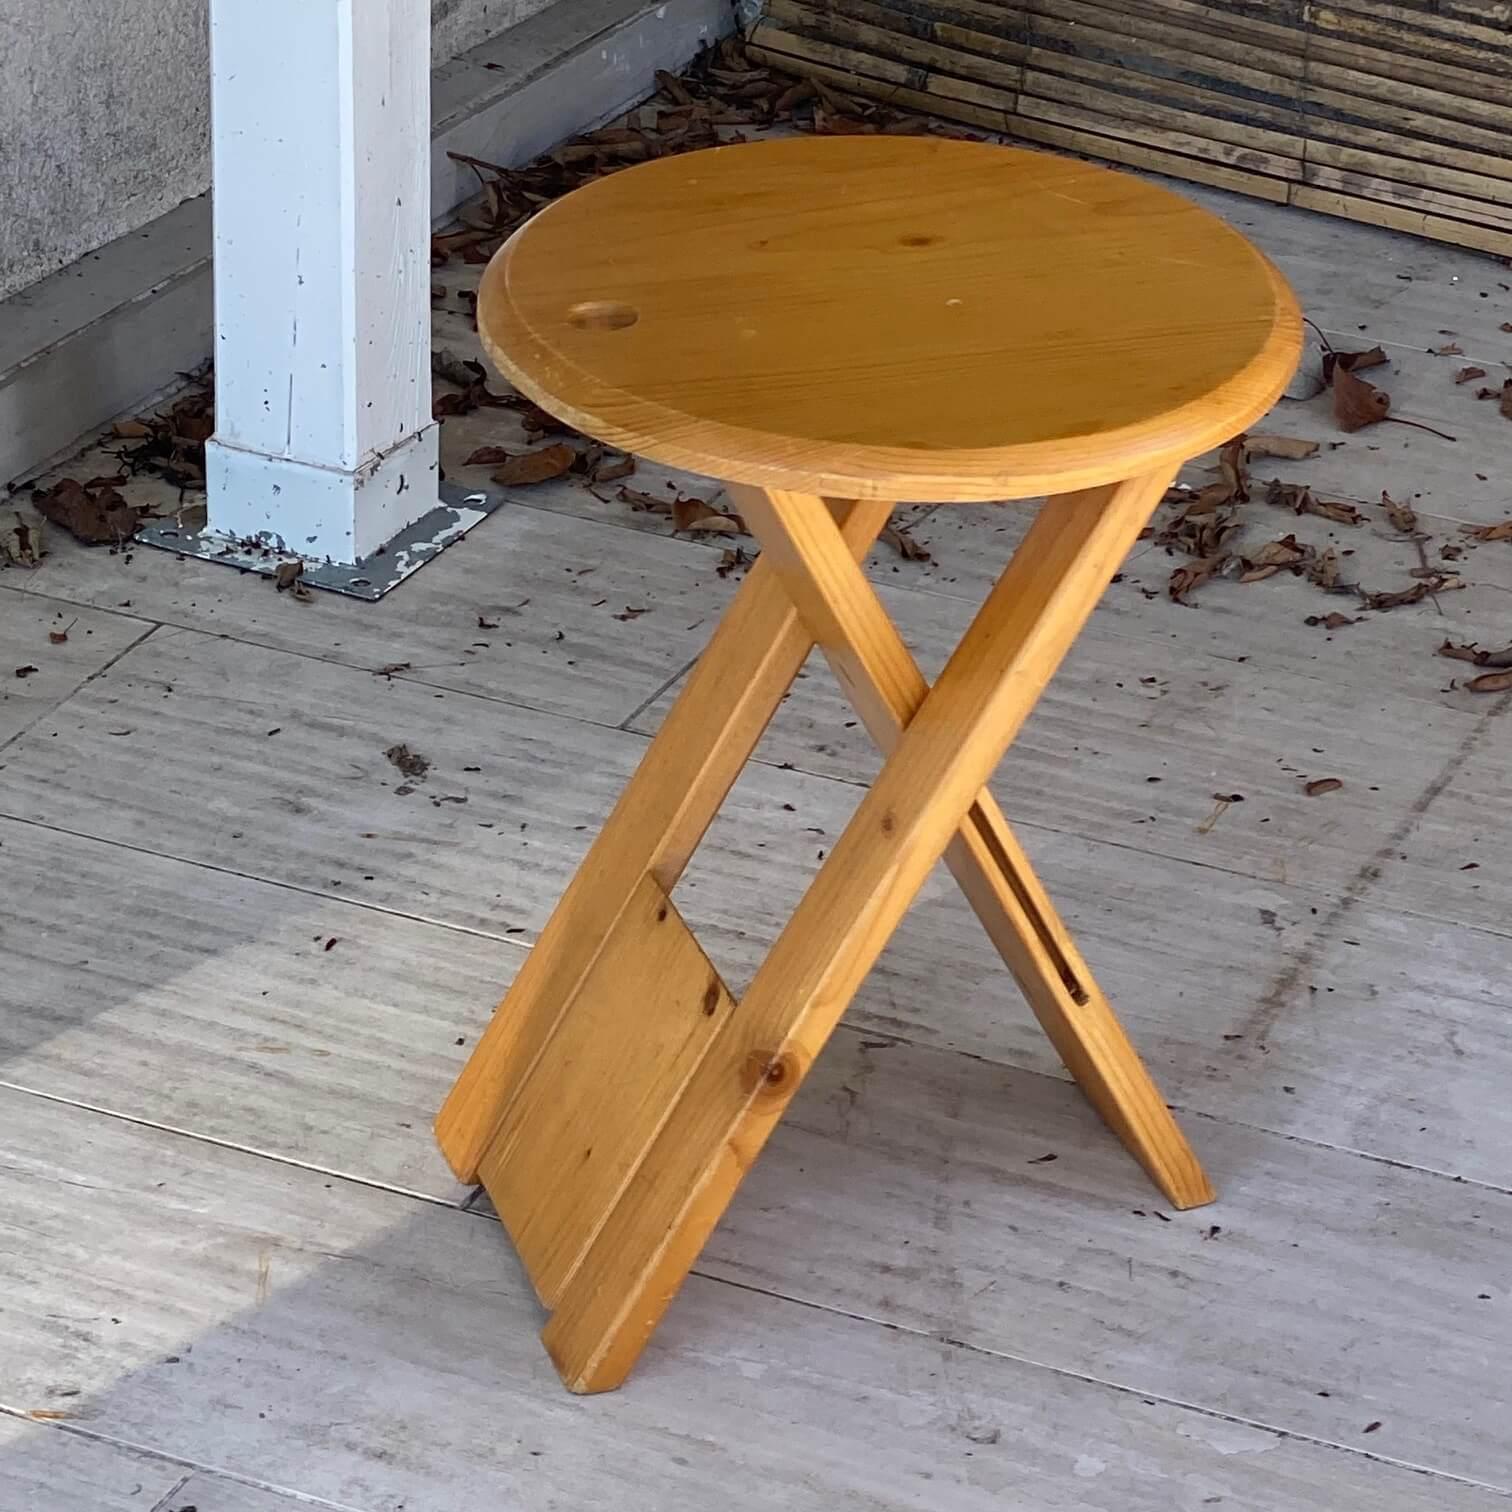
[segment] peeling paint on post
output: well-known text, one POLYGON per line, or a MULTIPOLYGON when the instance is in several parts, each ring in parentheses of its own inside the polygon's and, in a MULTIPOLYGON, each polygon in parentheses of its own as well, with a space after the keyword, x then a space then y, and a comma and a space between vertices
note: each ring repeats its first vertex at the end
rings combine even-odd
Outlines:
POLYGON ((216 322, 217 430, 207 449, 210 530, 219 536, 258 539, 305 556, 349 563, 366 557, 437 506, 437 428, 430 414, 429 208, 429 0, 211 0, 216 322))

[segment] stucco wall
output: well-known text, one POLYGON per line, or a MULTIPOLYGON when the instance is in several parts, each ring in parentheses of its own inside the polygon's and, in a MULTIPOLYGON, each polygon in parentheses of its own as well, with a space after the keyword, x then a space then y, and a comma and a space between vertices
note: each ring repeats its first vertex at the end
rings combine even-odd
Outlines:
MULTIPOLYGON (((208 186, 209 106, 207 0, 0 0, 0 298, 136 229, 208 186)), ((443 61, 539 11, 554 0, 433 0, 434 57, 443 61)))

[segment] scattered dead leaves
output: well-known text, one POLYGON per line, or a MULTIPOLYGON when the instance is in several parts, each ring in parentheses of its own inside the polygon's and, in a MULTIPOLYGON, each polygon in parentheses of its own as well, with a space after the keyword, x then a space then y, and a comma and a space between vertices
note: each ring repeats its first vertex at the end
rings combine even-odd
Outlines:
POLYGON ((588 182, 631 165, 743 139, 733 128, 748 125, 762 129, 783 121, 819 134, 895 131, 948 131, 935 123, 903 114, 879 103, 856 101, 817 80, 794 82, 752 62, 739 38, 729 38, 704 50, 681 75, 658 72, 656 95, 619 124, 579 135, 524 167, 512 168, 455 152, 451 158, 477 173, 481 197, 460 216, 461 224, 432 237, 431 265, 440 267, 455 258, 474 265, 486 262, 510 234, 544 206, 588 182))
POLYGON ((192 386, 176 398, 165 411, 115 423, 112 435, 128 444, 116 455, 131 477, 144 474, 154 475, 182 490, 203 490, 205 483, 205 442, 212 436, 215 427, 214 390, 209 377, 197 377, 192 386))
POLYGON ((1481 526, 1467 525, 1461 526, 1461 533, 1479 542, 1488 542, 1512 540, 1512 519, 1481 526))

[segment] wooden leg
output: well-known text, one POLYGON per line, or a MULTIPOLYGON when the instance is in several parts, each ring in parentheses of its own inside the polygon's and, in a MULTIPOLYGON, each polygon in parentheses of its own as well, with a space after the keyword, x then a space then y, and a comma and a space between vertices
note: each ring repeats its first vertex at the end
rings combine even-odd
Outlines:
MULTIPOLYGON (((944 854, 950 868, 1061 1057, 1094 1106, 1174 1206, 1185 1209, 1213 1200, 1212 1188, 1153 1081, 1081 957, 994 799, 984 788, 944 854)), ((744 488, 731 490, 738 507, 763 543, 763 559, 774 563, 784 587, 827 656, 849 698, 883 752, 890 753, 930 692, 927 682, 863 573, 841 550, 833 522, 813 498, 744 488)), ((1062 507, 1052 499, 1046 511, 1062 507)))
MULTIPOLYGON (((590 971, 619 919, 646 875, 670 892, 814 644, 770 564, 756 562, 692 675, 561 900, 438 1115, 435 1134, 458 1179, 475 1182, 512 1090, 518 1088, 590 971)), ((886 522, 892 506, 876 502, 846 506, 839 528, 852 555, 863 557, 886 522)))
MULTIPOLYGON (((759 1150, 918 889, 970 812, 981 790, 1154 507, 1167 480, 1155 476, 1066 496, 1042 512, 931 692, 918 707, 891 756, 754 978, 737 1011, 728 1014, 692 1070, 563 1289, 543 1338, 566 1384, 578 1391, 606 1390, 622 1382, 759 1150)), ((832 537, 801 542, 808 569, 821 584, 844 585, 832 537)))

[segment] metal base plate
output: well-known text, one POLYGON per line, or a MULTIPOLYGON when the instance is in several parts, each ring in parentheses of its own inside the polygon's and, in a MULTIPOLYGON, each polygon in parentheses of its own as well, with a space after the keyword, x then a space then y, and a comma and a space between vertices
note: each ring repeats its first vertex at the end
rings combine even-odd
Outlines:
POLYGON ((507 501, 503 493, 464 489, 443 481, 439 488, 439 505, 367 558, 352 565, 308 558, 250 538, 235 539, 212 531, 186 529, 166 521, 144 525, 133 538, 140 544, 274 578, 284 563, 303 563, 297 581, 306 586, 366 600, 378 600, 507 501))

